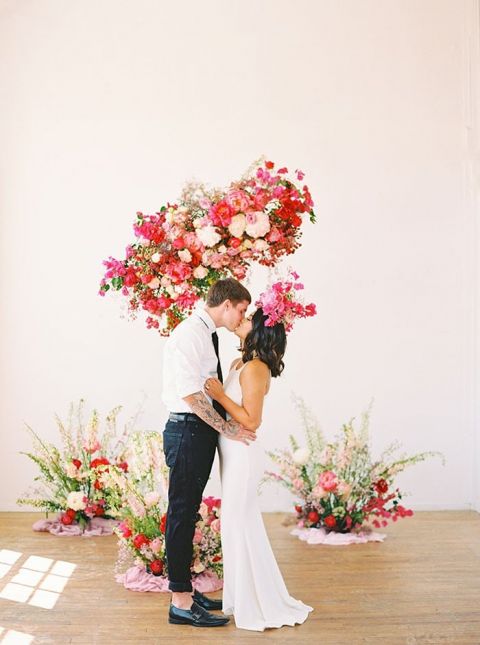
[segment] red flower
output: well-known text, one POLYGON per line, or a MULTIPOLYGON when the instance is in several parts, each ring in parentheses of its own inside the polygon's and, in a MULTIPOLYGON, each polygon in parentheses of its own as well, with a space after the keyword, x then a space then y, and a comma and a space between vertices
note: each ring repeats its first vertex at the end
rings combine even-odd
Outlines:
POLYGON ((124 538, 128 538, 132 536, 132 532, 129 526, 125 522, 121 522, 119 526, 119 528, 124 538))
POLYGON ((388 490, 388 484, 385 479, 379 479, 375 484, 374 486, 378 494, 385 494, 388 490))
POLYGON ((60 520, 63 525, 71 525, 73 521, 73 518, 69 515, 66 513, 61 516, 61 520, 60 520))
POLYGON ((149 543, 149 539, 143 534, 137 534, 133 539, 133 543, 135 547, 135 548, 139 549, 144 545, 148 545, 149 543))
POLYGON ((324 523, 328 528, 334 528, 336 525, 336 519, 333 515, 329 515, 323 519, 324 523))
POLYGON ((295 505, 295 509, 297 513, 302 513, 303 509, 303 507, 299 505, 295 505))
POLYGON ((231 223, 234 212, 233 208, 225 201, 221 201, 216 204, 210 209, 209 214, 211 220, 214 225, 226 227, 231 223))
POLYGON ((100 481, 99 480, 95 480, 94 484, 94 488, 97 490, 101 490, 102 489, 102 485, 100 481))
POLYGON ((218 555, 212 558, 212 562, 216 562, 221 561, 222 557, 218 555))
POLYGON ((166 529, 166 525, 167 515, 166 513, 162 516, 159 527, 162 533, 165 533, 166 529))
POLYGON ((110 465, 110 463, 108 459, 104 457, 100 457, 102 458, 97 458, 91 461, 90 466, 90 468, 94 468, 94 469, 101 465, 110 465))
POLYGON ((100 516, 104 515, 104 510, 102 506, 101 505, 97 505, 95 506, 94 507, 94 515, 96 516, 100 516))
POLYGON ((68 510, 64 513, 67 515, 73 519, 71 520, 74 520, 76 516, 76 511, 72 509, 66 509, 68 510))
POLYGON ((126 462, 119 462, 121 463, 117 463, 117 467, 125 472, 128 472, 128 463, 126 462))
POLYGON ((173 241, 172 245, 175 249, 179 250, 184 248, 185 246, 185 242, 183 237, 178 237, 173 241))
POLYGON ((311 523, 316 524, 319 520, 319 514, 315 511, 310 511, 308 515, 308 519, 311 523))
POLYGON ((347 529, 350 529, 352 525, 352 519, 351 517, 347 515, 345 518, 345 524, 347 529))
POLYGON ((129 287, 133 287, 138 281, 138 277, 136 276, 135 272, 131 271, 128 271, 124 279, 124 282, 125 286, 129 287))
POLYGON ((80 469, 82 462, 80 460, 76 459, 72 459, 72 463, 74 464, 77 469, 80 469))
POLYGON ((269 170, 273 169, 274 167, 274 162, 268 161, 265 162, 265 167, 269 170))
POLYGON ((162 561, 157 559, 157 560, 152 561, 149 566, 151 571, 154 575, 159 575, 161 574, 163 570, 163 566, 164 566, 162 561))

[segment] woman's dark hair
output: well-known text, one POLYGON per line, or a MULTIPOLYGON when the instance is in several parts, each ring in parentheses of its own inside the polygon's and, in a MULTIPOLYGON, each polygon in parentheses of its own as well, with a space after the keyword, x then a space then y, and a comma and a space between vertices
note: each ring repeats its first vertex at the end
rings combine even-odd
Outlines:
POLYGON ((265 363, 270 369, 272 377, 276 377, 280 375, 284 368, 283 358, 286 347, 286 335, 285 328, 283 323, 277 323, 272 327, 265 326, 266 316, 261 308, 257 309, 252 318, 252 328, 248 335, 246 336, 242 350, 242 361, 245 363, 251 360, 256 356, 265 363))

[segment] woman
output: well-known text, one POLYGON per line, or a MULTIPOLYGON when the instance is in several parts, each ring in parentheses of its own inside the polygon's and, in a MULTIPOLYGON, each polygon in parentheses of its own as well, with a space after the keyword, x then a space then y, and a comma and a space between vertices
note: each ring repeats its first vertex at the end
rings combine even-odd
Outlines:
MULTIPOLYGON (((233 614, 237 628, 261 631, 270 628, 303 623, 312 609, 289 595, 268 540, 257 500, 257 488, 263 473, 262 462, 263 450, 258 440, 249 446, 220 437, 219 446, 222 489, 222 507, 221 530, 224 570, 223 611, 227 616, 233 614)), ((271 377, 280 376, 284 366, 282 359, 286 348, 286 327, 291 327, 292 315, 283 318, 268 316, 260 306, 252 317, 245 319, 235 331, 241 342, 242 358, 233 362, 224 386, 218 379, 211 378, 206 381, 205 390, 208 395, 219 402, 230 416, 250 430, 257 430, 261 423, 264 397, 269 392, 271 377)), ((262 297, 268 301, 268 292, 262 297)))

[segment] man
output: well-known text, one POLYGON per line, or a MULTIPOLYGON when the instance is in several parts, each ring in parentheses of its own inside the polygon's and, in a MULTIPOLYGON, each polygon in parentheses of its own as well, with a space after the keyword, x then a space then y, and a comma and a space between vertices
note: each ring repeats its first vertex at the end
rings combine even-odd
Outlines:
POLYGON ((234 279, 230 278, 215 283, 209 290, 205 308, 195 310, 190 317, 177 326, 165 344, 163 375, 163 401, 170 413, 164 432, 164 452, 169 470, 169 495, 166 528, 166 548, 169 576, 169 589, 173 592, 169 613, 169 623, 203 627, 215 627, 227 624, 230 619, 209 613, 207 609, 222 609, 222 601, 211 599, 192 589, 190 568, 193 550, 193 536, 203 492, 212 468, 219 434, 247 444, 255 439, 255 434, 231 419, 227 423, 224 409, 204 394, 204 384, 207 378, 214 376, 222 380, 216 328, 224 327, 233 332, 244 319, 251 297, 247 289, 234 279))

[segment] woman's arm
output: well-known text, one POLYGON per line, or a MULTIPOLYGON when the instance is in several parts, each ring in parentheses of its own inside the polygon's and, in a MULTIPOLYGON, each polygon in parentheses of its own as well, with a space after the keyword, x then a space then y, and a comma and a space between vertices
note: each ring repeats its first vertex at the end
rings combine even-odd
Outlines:
POLYGON ((204 390, 209 396, 218 401, 231 416, 236 421, 249 430, 254 431, 261 425, 262 417, 263 403, 269 379, 269 369, 267 365, 259 360, 248 361, 240 375, 240 383, 242 390, 242 406, 236 403, 225 394, 222 384, 216 379, 208 379, 206 384, 209 388, 204 390))

